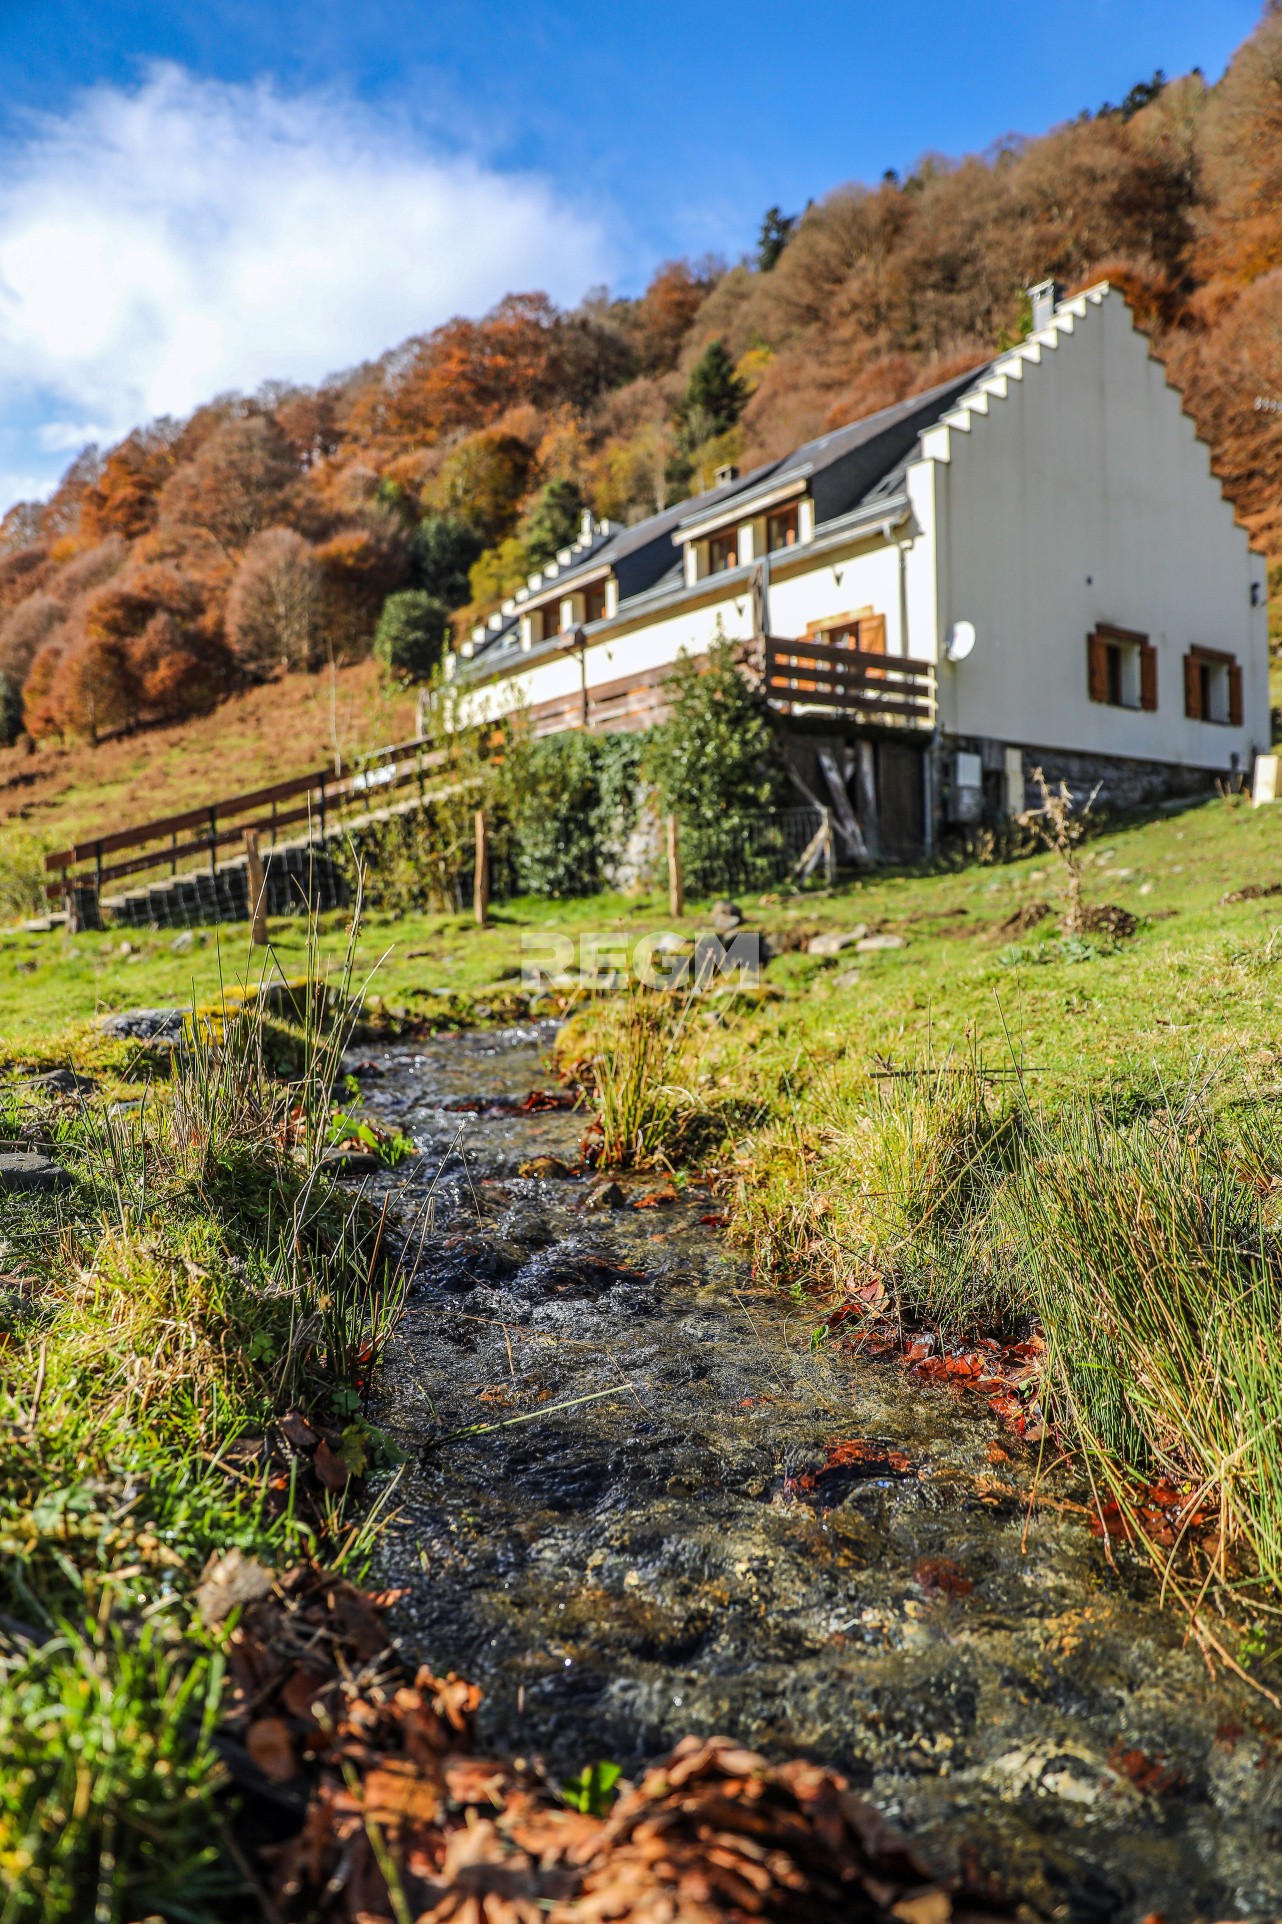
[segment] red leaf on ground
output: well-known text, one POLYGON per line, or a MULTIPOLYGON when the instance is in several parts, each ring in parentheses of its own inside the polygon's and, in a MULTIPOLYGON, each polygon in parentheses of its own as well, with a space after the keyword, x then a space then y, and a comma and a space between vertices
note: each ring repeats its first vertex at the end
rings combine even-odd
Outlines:
POLYGON ((246 1747, 252 1760, 267 1778, 274 1783, 284 1783, 293 1779, 299 1772, 288 1725, 283 1719, 271 1716, 256 1719, 249 1727, 246 1737, 246 1747))
POLYGON ((337 1493, 345 1489, 350 1476, 350 1470, 323 1437, 319 1443, 312 1458, 313 1466, 324 1488, 337 1493))
POLYGON ((927 1594, 941 1595, 953 1599, 971 1594, 974 1588, 973 1581, 965 1575, 958 1564, 950 1558, 923 1558, 914 1567, 914 1579, 927 1594))

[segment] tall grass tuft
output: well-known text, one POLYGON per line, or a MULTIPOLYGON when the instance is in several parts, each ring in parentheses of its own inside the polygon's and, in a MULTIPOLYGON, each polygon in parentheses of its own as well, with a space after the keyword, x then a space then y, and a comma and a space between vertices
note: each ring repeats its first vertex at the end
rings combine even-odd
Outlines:
POLYGON ((607 1168, 668 1166, 691 1146, 709 1115, 708 1106, 690 1085, 692 1070, 688 1004, 673 1006, 658 996, 635 990, 607 1016, 598 1048, 589 1065, 599 1131, 597 1162, 607 1168))
POLYGON ((883 1289, 889 1308, 903 1320, 928 1320, 952 1337, 1007 1326, 1024 1312, 1000 1203, 1019 1158, 1024 1124, 1020 1104, 971 1057, 948 1057, 905 1072, 864 1079, 833 1072, 808 1096, 807 1114, 776 1130, 767 1155, 756 1151, 740 1175, 737 1221, 765 1272, 787 1277, 801 1272, 839 1296, 883 1289))
POLYGON ((1015 1214, 1023 1239, 1025 1274, 1051 1349, 1050 1395, 1066 1422, 1092 1450, 1115 1494, 1125 1496, 1117 1470, 1191 1485, 1191 1508, 1219 1506, 1221 1552, 1245 1547, 1269 1586, 1282 1582, 1282 1244, 1259 1182, 1259 1157, 1269 1151, 1259 1129, 1251 1131, 1254 1166, 1245 1161, 1242 1138, 1196 1099, 1119 1127, 1100 1106, 1075 1109, 1035 1130, 1037 1152, 1020 1172, 1015 1214))

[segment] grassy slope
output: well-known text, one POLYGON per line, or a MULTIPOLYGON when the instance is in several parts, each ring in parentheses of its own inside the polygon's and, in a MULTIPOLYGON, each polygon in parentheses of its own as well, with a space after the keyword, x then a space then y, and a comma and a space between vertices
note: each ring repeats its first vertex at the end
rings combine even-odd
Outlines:
POLYGON ((334 692, 328 674, 292 676, 233 698, 206 717, 134 734, 93 748, 80 744, 63 749, 50 744, 33 752, 0 749, 0 824, 19 822, 54 845, 89 836, 99 829, 141 822, 327 765, 333 756, 335 692, 338 742, 345 758, 412 736, 415 730, 415 698, 382 693, 373 661, 338 671, 334 692))
MULTIPOLYGON (((841 990, 834 982, 854 957, 823 965, 798 952, 771 963, 769 977, 785 994, 750 1021, 758 1077, 806 1077, 839 1055, 866 1064, 877 1049, 902 1057, 920 1052, 929 1033, 941 1047, 975 1036, 987 1052, 1005 1049, 1008 1030, 1029 1065, 1075 1081, 1135 1061, 1185 1062, 1199 1053, 1237 1052, 1265 1066, 1275 1046, 1282 943, 1269 944, 1282 919, 1282 898, 1220 907, 1220 897, 1231 888, 1282 881, 1282 814, 1215 802, 1181 815, 1118 829, 1087 848, 1087 900, 1120 902, 1146 918, 1132 942, 1073 961, 1062 957, 1051 921, 1018 942, 1001 933, 1001 924, 1023 903, 1057 896, 1057 873, 1049 856, 949 873, 887 875, 823 897, 746 907, 758 927, 812 931, 864 921, 903 933, 909 946, 860 959, 857 986, 841 990)), ((120 936, 0 935, 0 1033, 13 1054, 104 1009, 207 998, 245 973, 245 931, 235 927, 199 935, 191 948, 174 952, 172 935, 130 934, 133 953, 122 956, 120 936)), ((664 900, 610 896, 566 903, 518 902, 501 905, 492 928, 478 932, 465 917, 369 916, 360 942, 363 965, 378 968, 375 990, 392 1007, 429 1011, 432 988, 474 989, 517 977, 523 936, 540 930, 641 932, 668 926, 664 900)), ((303 930, 296 921, 273 925, 280 966, 296 974, 303 961, 303 930)), ((736 1021, 715 1046, 728 1072, 744 1024, 736 1021)), ((340 916, 322 941, 335 954, 343 945, 340 916)))

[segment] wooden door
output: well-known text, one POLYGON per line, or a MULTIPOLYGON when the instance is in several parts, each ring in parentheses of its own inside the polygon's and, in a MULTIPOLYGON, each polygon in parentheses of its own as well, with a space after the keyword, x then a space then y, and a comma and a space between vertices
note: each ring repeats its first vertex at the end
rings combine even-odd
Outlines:
POLYGON ((877 749, 878 794, 881 840, 884 855, 890 859, 911 860, 921 855, 924 847, 924 773, 922 752, 915 746, 882 740, 877 749))

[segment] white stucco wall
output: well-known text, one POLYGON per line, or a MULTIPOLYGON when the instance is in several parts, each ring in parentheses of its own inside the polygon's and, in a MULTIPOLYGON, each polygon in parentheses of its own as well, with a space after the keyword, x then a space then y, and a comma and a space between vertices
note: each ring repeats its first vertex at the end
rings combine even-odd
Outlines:
POLYGON ((1251 607, 1251 584, 1266 577, 1210 470, 1209 456, 1118 292, 1071 302, 1054 342, 1003 363, 1023 378, 996 379, 985 411, 950 417, 922 440, 938 503, 938 615, 940 636, 960 617, 974 622, 979 640, 969 660, 940 668, 940 719, 947 730, 1012 742, 1226 769, 1235 751, 1243 768, 1269 739, 1267 610, 1251 607), (1110 707, 1087 699, 1086 635, 1101 621, 1147 634, 1158 652, 1158 705, 1155 712, 1110 707), (1242 728, 1184 718, 1183 655, 1193 644, 1233 653, 1243 668, 1242 728))

